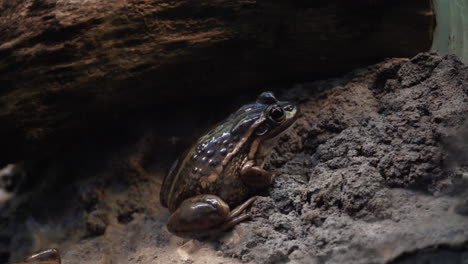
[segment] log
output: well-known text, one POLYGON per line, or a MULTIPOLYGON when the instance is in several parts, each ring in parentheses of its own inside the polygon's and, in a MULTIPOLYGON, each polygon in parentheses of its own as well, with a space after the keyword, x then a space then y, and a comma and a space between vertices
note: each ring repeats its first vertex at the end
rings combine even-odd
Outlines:
POLYGON ((0 0, 0 144, 3 150, 0 155, 0 163, 32 159, 66 149, 80 134, 100 129, 116 116, 132 117, 155 107, 174 106, 183 98, 197 97, 196 104, 210 103, 209 98, 257 92, 268 86, 309 81, 346 72, 360 65, 376 62, 386 57, 409 57, 430 48, 434 18, 429 0, 357 1, 292 1, 236 0, 232 1, 212 0, 189 1, 147 0, 0 0))

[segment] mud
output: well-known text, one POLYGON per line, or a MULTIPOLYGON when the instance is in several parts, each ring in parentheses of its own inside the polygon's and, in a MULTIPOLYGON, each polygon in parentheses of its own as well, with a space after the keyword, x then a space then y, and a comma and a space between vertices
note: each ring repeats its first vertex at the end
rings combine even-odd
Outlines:
MULTIPOLYGON (((158 194, 162 179, 177 153, 201 133, 201 129, 186 129, 186 134, 164 134, 159 128, 137 127, 141 132, 126 138, 122 144, 118 138, 99 146, 106 151, 98 152, 92 148, 87 152, 54 161, 36 172, 38 178, 74 171, 67 181, 49 181, 46 187, 37 183, 19 193, 22 202, 12 202, 1 210, 2 230, 0 234, 0 256, 11 261, 20 259, 29 252, 54 245, 62 251, 62 263, 370 263, 464 263, 468 254, 468 220, 467 216, 468 174, 468 68, 456 58, 423 53, 411 59, 389 59, 379 64, 360 69, 338 78, 298 85, 281 91, 278 98, 299 101, 302 115, 290 131, 281 138, 265 165, 278 175, 271 188, 256 201, 250 210, 252 219, 239 225, 219 238, 206 241, 197 241, 178 238, 168 233, 164 225, 169 213, 159 205, 158 194), (42 202, 52 206, 46 214, 39 209, 42 202)), ((197 123, 188 115, 187 126, 197 123)), ((210 126, 210 122, 198 124, 198 128, 210 126)), ((164 129, 171 132, 171 123, 167 122, 164 129)), ((216 120, 217 116, 212 114, 207 120, 216 120)), ((244 103, 233 100, 232 106, 244 103)))

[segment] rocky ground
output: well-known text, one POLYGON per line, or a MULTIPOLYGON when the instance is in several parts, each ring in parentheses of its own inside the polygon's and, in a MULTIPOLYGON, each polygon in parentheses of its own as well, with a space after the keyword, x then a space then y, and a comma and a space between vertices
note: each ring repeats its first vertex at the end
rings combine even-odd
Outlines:
POLYGON ((290 131, 282 137, 265 165, 278 175, 270 189, 255 202, 250 210, 253 217, 219 238, 207 241, 197 241, 178 238, 168 233, 164 225, 169 213, 159 205, 159 190, 163 177, 176 155, 212 124, 220 120, 236 107, 256 97, 243 96, 229 101, 218 112, 208 108, 187 116, 150 115, 152 124, 144 119, 105 131, 96 131, 95 139, 79 139, 79 145, 60 157, 22 165, 28 173, 28 180, 15 189, 17 193, 0 211, 0 256, 2 261, 20 259, 31 251, 46 247, 57 247, 61 250, 64 263, 360 263, 465 263, 468 259, 468 115, 468 67, 455 58, 423 53, 411 59, 389 59, 379 64, 356 70, 342 77, 298 85, 277 92, 278 98, 298 101, 302 115, 290 131))
MULTIPOLYGON (((281 176, 277 179, 268 196, 257 202, 253 208, 254 220, 238 227, 243 233, 238 243, 224 243, 221 247, 226 255, 261 263, 280 263, 292 260, 303 263, 383 263, 404 261, 404 254, 412 254, 427 248, 448 247, 459 252, 452 257, 450 263, 461 263, 468 260, 468 251, 460 249, 467 243, 468 221, 466 212, 468 145, 466 120, 468 112, 467 68, 452 58, 443 58, 421 54, 408 61, 390 60, 376 66, 354 72, 343 78, 305 85, 296 91, 289 92, 298 98, 306 98, 302 104, 303 116, 294 129, 283 141, 272 156, 271 164, 281 176)), ((434 260, 425 263, 449 263, 448 259, 434 260)))

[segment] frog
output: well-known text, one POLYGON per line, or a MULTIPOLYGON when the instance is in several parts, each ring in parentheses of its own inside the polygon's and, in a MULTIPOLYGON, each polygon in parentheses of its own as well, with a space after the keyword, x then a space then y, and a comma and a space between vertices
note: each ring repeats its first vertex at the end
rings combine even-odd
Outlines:
POLYGON ((167 230, 176 236, 190 238, 201 238, 210 237, 223 233, 252 216, 244 211, 257 199, 257 195, 271 185, 276 174, 264 169, 265 159, 277 142, 278 138, 294 124, 299 114, 299 109, 297 105, 286 101, 279 101, 272 92, 262 92, 254 103, 244 105, 201 137, 176 160, 163 181, 160 193, 160 201, 163 206, 168 208, 170 215, 166 223, 167 230))

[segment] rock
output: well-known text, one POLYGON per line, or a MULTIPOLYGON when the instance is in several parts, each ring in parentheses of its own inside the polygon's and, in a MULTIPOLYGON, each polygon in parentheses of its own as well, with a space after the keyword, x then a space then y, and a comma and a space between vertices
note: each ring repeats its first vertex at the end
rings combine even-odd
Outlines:
POLYGON ((107 213, 102 211, 97 210, 92 212, 88 215, 86 224, 89 237, 90 236, 96 236, 103 235, 105 232, 106 228, 109 223, 109 221, 107 218, 107 213))
POLYGON ((111 5, 107 0, 77 1, 49 0, 0 0, 0 143, 3 149, 0 153, 0 165, 64 152, 111 125, 121 124, 149 112, 154 115, 165 112, 172 114, 171 105, 179 105, 177 111, 187 114, 200 105, 216 109, 213 97, 230 97, 244 93, 257 94, 259 90, 278 83, 311 81, 320 76, 335 76, 361 65, 379 61, 388 56, 405 57, 430 49, 434 18, 429 0, 405 1, 312 1, 184 1, 114 0, 111 5))
POLYGON ((0 209, 8 200, 12 199, 15 194, 24 182, 26 177, 26 172, 21 164, 9 164, 0 170, 0 209))
MULTIPOLYGON (((292 96, 306 98, 301 105, 302 116, 275 151, 277 153, 291 153, 290 146, 297 145, 299 149, 282 164, 270 162, 276 169, 278 176, 268 196, 255 203, 252 209, 254 221, 244 223, 245 235, 242 243, 235 245, 223 244, 221 248, 226 254, 257 263, 270 263, 272 259, 280 262, 297 261, 298 256, 305 256, 319 263, 387 263, 410 251, 417 255, 419 250, 440 245, 455 249, 450 257, 456 259, 467 255, 467 250, 459 248, 468 241, 467 219, 465 212, 465 204, 458 199, 468 195, 468 188, 460 189, 461 175, 467 174, 466 157, 453 159, 449 142, 457 138, 457 146, 466 146, 466 138, 460 139, 468 122, 468 68, 453 56, 442 57, 425 53, 408 60, 389 60, 363 70, 357 70, 342 78, 302 85, 299 91, 291 91, 292 96), (270 226, 267 237, 257 231, 270 226), (263 241, 252 246, 251 241, 263 241)), ((434 263, 445 263, 439 257, 434 263)), ((270 158, 277 159, 275 153, 270 158)))

